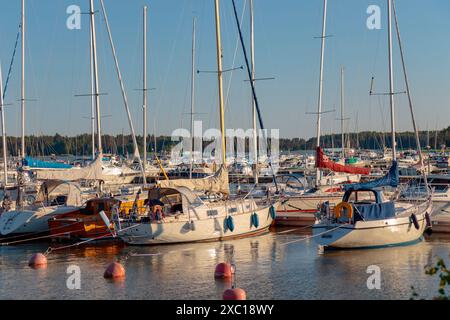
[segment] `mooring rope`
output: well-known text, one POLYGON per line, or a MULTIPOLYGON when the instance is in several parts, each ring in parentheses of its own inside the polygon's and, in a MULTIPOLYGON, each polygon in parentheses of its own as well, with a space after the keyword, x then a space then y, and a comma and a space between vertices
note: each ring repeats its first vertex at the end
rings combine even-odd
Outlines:
POLYGON ((349 225, 347 224, 343 224, 335 228, 333 228, 329 230, 319 233, 315 235, 314 235, 299 239, 284 243, 280 244, 283 245, 281 246, 291 244, 297 242, 305 241, 322 235, 336 230, 344 226, 349 225))

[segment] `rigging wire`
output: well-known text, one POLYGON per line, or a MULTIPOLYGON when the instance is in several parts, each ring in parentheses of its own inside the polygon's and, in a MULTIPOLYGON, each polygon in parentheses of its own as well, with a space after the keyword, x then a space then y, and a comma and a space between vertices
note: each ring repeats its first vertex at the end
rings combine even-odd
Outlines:
POLYGON ((3 92, 3 99, 5 99, 8 86, 11 75, 12 70, 14 63, 16 54, 22 26, 19 23, 18 32, 16 38, 13 52, 10 63, 7 76, 6 79, 3 92))

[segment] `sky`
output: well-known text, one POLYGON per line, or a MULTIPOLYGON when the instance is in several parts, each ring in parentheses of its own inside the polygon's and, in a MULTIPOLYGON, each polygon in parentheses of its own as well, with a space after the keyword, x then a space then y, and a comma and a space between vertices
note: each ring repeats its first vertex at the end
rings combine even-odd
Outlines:
MULTIPOLYGON (((148 68, 149 90, 149 132, 168 135, 176 128, 189 127, 192 19, 197 18, 197 40, 196 69, 203 71, 216 71, 214 0, 104 0, 106 7, 136 131, 142 132, 142 67, 142 7, 149 6, 148 49, 148 68)), ((266 129, 280 129, 280 136, 308 138, 315 136, 316 116, 309 114, 317 110, 320 52, 323 0, 255 0, 255 66, 257 78, 276 78, 272 80, 256 81, 256 90, 266 129)), ((90 92, 89 58, 89 15, 82 15, 80 30, 69 30, 65 24, 69 16, 66 11, 70 5, 79 5, 83 13, 89 10, 89 0, 26 0, 27 33, 26 38, 26 95, 28 99, 26 115, 26 133, 35 135, 52 134, 72 135, 90 132, 90 97, 75 97, 90 92)), ((329 0, 325 53, 323 110, 337 110, 322 116, 322 134, 340 133, 340 74, 340 68, 345 67, 345 104, 346 130, 390 130, 389 100, 387 96, 369 96, 371 76, 375 77, 374 92, 388 92, 387 27, 386 0, 329 0), (378 5, 381 9, 381 29, 369 30, 366 25, 368 5, 378 5)), ((450 125, 450 0, 397 0, 396 4, 416 117, 421 130, 436 130, 450 125)), ((102 132, 112 134, 130 132, 108 41, 104 20, 99 10, 96 14, 100 92, 107 94, 101 97, 102 132)), ((226 104, 226 127, 248 129, 251 125, 251 93, 245 70, 224 73, 226 104)), ((196 75, 195 118, 203 121, 203 128, 219 127, 217 76, 213 73, 200 73, 196 75)), ((21 5, 19 0, 0 0, 0 59, 5 80, 11 59, 20 20, 21 5)), ((221 13, 223 60, 224 70, 245 65, 241 47, 237 45, 238 35, 230 0, 221 0, 221 13)), ((8 134, 18 136, 20 130, 20 53, 14 61, 5 102, 8 134)), ((395 95, 397 131, 413 130, 406 95, 395 95)), ((394 73, 395 91, 404 91, 405 87, 396 36, 394 38, 394 73)), ((236 0, 239 16, 243 15, 242 28, 248 51, 249 47, 249 17, 248 0, 236 0)), ((95 0, 96 10, 100 9, 99 1, 95 0)))

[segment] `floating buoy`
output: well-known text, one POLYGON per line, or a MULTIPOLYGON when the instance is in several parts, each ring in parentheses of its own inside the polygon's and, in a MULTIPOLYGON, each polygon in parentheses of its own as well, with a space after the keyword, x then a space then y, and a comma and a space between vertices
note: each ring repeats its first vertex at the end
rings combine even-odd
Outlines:
POLYGON ((275 220, 276 216, 276 211, 274 207, 272 206, 271 205, 269 212, 270 210, 270 215, 273 220, 275 220))
POLYGON ((214 274, 215 279, 216 278, 220 278, 224 279, 227 278, 231 278, 234 273, 234 269, 232 265, 228 263, 220 263, 216 266, 214 274))
POLYGON ((223 300, 246 300, 246 293, 243 289, 239 288, 232 288, 224 291, 223 296, 223 300))
POLYGON ((257 214, 258 213, 253 213, 251 217, 251 221, 253 226, 256 228, 260 227, 259 226, 259 218, 257 214))
POLYGON ((45 268, 47 265, 47 259, 45 255, 41 253, 37 253, 33 254, 29 261, 28 265, 33 268, 45 268))
POLYGON ((415 214, 411 214, 411 218, 410 216, 412 223, 413 223, 415 228, 416 228, 418 231, 420 227, 416 216, 415 214))
POLYGON ((230 231, 233 232, 235 228, 233 219, 230 215, 227 219, 227 226, 230 231))
POLYGON ((126 273, 124 268, 120 263, 116 262, 112 263, 107 267, 107 268, 104 273, 104 278, 109 279, 120 279, 125 278, 126 273))

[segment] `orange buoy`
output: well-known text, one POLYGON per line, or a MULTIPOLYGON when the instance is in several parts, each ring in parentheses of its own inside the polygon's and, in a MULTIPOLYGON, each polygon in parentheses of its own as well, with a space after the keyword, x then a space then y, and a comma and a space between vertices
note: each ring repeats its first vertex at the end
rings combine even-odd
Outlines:
POLYGON ((45 255, 41 253, 37 253, 33 254, 29 261, 28 265, 33 268, 45 268, 47 265, 47 259, 45 255))
POLYGON ((227 263, 220 263, 216 266, 215 271, 214 275, 215 277, 216 278, 231 278, 234 273, 234 269, 231 264, 227 263))
POLYGON ((124 268, 120 263, 116 262, 112 263, 107 267, 107 268, 104 273, 104 278, 109 279, 118 279, 125 278, 126 273, 124 268))
POLYGON ((224 291, 223 296, 223 300, 246 300, 246 293, 243 289, 239 288, 232 288, 224 291))

